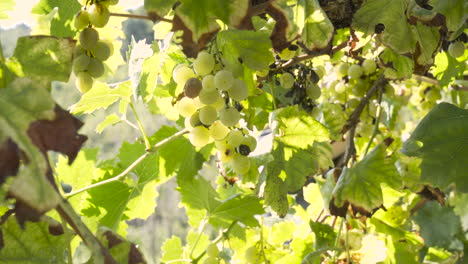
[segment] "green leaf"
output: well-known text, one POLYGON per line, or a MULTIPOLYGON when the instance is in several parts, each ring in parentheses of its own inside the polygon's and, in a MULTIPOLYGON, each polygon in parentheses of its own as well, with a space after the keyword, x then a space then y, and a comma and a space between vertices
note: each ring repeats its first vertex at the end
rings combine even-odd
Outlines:
POLYGON ((194 209, 203 209, 210 213, 214 211, 221 203, 216 199, 218 195, 215 190, 208 181, 203 178, 198 176, 191 179, 179 180, 178 183, 179 187, 177 189, 181 194, 181 199, 183 204, 194 209))
POLYGON ((40 0, 40 2, 33 7, 31 12, 34 14, 47 15, 57 9, 57 13, 52 18, 50 25, 50 34, 54 36, 61 37, 74 37, 76 33, 76 29, 72 26, 73 24, 72 22, 74 17, 81 7, 80 3, 76 0, 69 0, 65 1, 61 0, 40 0))
POLYGON ((171 82, 172 74, 172 69, 175 67, 176 63, 167 53, 163 52, 159 52, 148 58, 143 62, 140 81, 138 89, 139 95, 141 95, 145 101, 151 100, 154 96, 163 97, 167 97, 171 96, 168 90, 163 87, 171 82))
POLYGON ((328 130, 330 134, 330 138, 333 140, 341 140, 341 131, 347 120, 347 115, 339 104, 328 103, 324 103, 320 105, 320 109, 323 114, 323 125, 325 125, 328 130))
POLYGON ((433 58, 435 53, 439 46, 440 36, 438 28, 434 27, 429 27, 422 24, 419 21, 415 26, 411 26, 412 31, 414 39, 418 42, 419 50, 420 54, 416 59, 419 65, 430 65, 434 62, 433 58))
POLYGON ((268 173, 266 181, 266 184, 264 192, 265 205, 270 206, 280 217, 284 217, 287 214, 289 207, 287 196, 287 187, 283 180, 278 176, 279 172, 274 174, 275 168, 270 171, 268 165, 267 167, 268 173))
POLYGON ((333 229, 330 225, 317 222, 310 221, 310 226, 316 237, 316 243, 315 248, 317 249, 321 249, 321 248, 333 246, 334 243, 336 238, 336 235, 333 229))
POLYGON ((264 213, 264 210, 259 198, 254 196, 243 196, 237 195, 224 201, 212 211, 210 217, 217 218, 221 218, 228 221, 238 221, 243 223, 248 226, 258 226, 258 221, 253 217, 256 215, 260 215, 264 213))
POLYGON ((107 116, 106 117, 104 121, 103 121, 97 126, 95 131, 100 134, 105 128, 111 125, 114 125, 122 121, 120 117, 119 118, 116 114, 112 114, 107 116))
POLYGON ((15 4, 14 0, 5 0, 0 3, 0 19, 6 19, 8 18, 8 14, 7 16, 6 11, 10 11, 14 9, 15 4))
POLYGON ((290 43, 298 37, 300 30, 296 22, 299 19, 304 19, 304 17, 299 18, 301 14, 296 13, 291 6, 289 6, 286 0, 272 1, 267 11, 270 16, 276 21, 273 31, 271 34, 272 45, 276 51, 280 51, 288 47, 290 43))
POLYGON ((44 212, 56 206, 59 198, 56 192, 46 178, 47 164, 44 157, 31 141, 27 133, 28 128, 31 123, 39 119, 52 119, 54 116, 54 108, 55 104, 47 90, 29 79, 20 78, 12 82, 8 88, 0 89, 0 133, 4 138, 7 137, 11 138, 25 154, 29 162, 21 166, 16 177, 9 189, 12 195, 26 203, 40 212, 44 212))
POLYGON ((268 239, 268 243, 272 244, 273 245, 279 246, 283 245, 283 243, 294 238, 294 234, 296 230, 296 223, 292 221, 284 221, 282 222, 276 223, 272 226, 270 235, 269 235, 268 239))
MULTIPOLYGON (((182 259, 183 250, 182 245, 181 239, 179 237, 173 236, 171 238, 167 239, 164 243, 162 247, 163 254, 162 255, 161 261, 166 262, 173 261, 178 259, 182 259)), ((178 261, 176 262, 172 262, 170 263, 179 264, 184 264, 184 262, 182 261, 178 261)))
POLYGON ((398 77, 399 78, 411 78, 414 68, 414 64, 413 60, 405 56, 401 55, 398 54, 389 49, 385 49, 385 51, 380 54, 380 58, 387 64, 391 64, 396 71, 397 71, 398 77))
POLYGON ((443 14, 445 17, 446 24, 450 34, 450 41, 456 38, 462 29, 466 27, 465 23, 468 18, 468 15, 466 1, 462 0, 454 0, 450 1, 438 0, 430 0, 428 3, 434 7, 433 11, 443 14))
POLYGON ((468 142, 465 137, 468 133, 468 110, 462 109, 447 103, 441 103, 435 107, 423 118, 414 131, 409 139, 404 143, 402 151, 405 155, 423 158, 420 165, 421 171, 421 182, 426 183, 444 190, 449 185, 455 183, 457 189, 463 192, 468 192, 468 170, 465 168, 468 163, 468 142))
POLYGON ((466 68, 466 63, 463 61, 459 61, 448 54, 448 52, 439 52, 435 57, 434 61, 433 74, 438 78, 440 86, 446 86, 453 82, 454 80, 458 78, 462 79, 463 73, 466 68))
POLYGON ((386 147, 383 143, 376 147, 352 168, 344 168, 333 191, 336 206, 342 206, 346 201, 356 206, 358 206, 370 212, 376 208, 379 208, 383 203, 382 189, 381 184, 385 184, 396 189, 401 187, 402 180, 395 167, 393 158, 386 158, 386 147))
POLYGON ((55 80, 64 82, 68 82, 72 67, 72 60, 73 50, 75 46, 75 40, 68 38, 58 38, 47 36, 28 36, 19 38, 13 56, 16 57, 21 66, 26 77, 42 80, 49 82, 55 80))
POLYGON ((385 29, 379 36, 384 45, 401 54, 408 53, 413 51, 415 42, 411 37, 411 31, 406 19, 406 11, 408 4, 408 0, 395 0, 391 1, 383 0, 370 0, 363 3, 359 10, 354 14, 353 18, 352 29, 363 32, 366 36, 374 34, 376 25, 381 24, 385 25, 385 29))
POLYGON ((111 105, 119 100, 130 102, 130 98, 132 94, 132 90, 130 81, 127 81, 120 84, 115 88, 110 88, 106 83, 97 82, 94 84, 92 89, 83 95, 79 102, 72 106, 72 113, 75 114, 91 113, 99 109, 107 109, 111 105))
POLYGON ((2 241, 2 247, 0 250, 0 263, 20 263, 25 264, 42 263, 61 264, 66 263, 66 258, 68 250, 68 246, 73 236, 63 234, 61 235, 53 235, 49 233, 49 224, 46 222, 25 222, 24 229, 20 226, 14 217, 9 217, 7 221, 1 225, 2 241))
POLYGON ((461 230, 460 220, 454 213, 452 208, 442 206, 434 201, 430 201, 415 214, 413 218, 420 227, 421 236, 424 237, 425 245, 430 246, 448 247, 455 237, 461 230))
POLYGON ((312 116, 296 107, 292 106, 275 111, 273 115, 273 120, 277 121, 277 125, 274 126, 275 140, 285 144, 287 146, 301 149, 305 149, 311 146, 315 141, 325 141, 329 139, 328 130, 321 124, 312 117, 312 116))
POLYGON ((326 48, 333 36, 334 32, 334 27, 327 15, 320 6, 319 2, 316 0, 301 0, 298 4, 302 9, 304 20, 304 25, 302 31, 301 37, 305 45, 309 50, 322 49, 326 48))
POLYGON ((217 43, 219 48, 229 67, 234 68, 238 66, 240 58, 250 69, 261 71, 262 70, 268 69, 269 65, 273 62, 273 55, 270 50, 272 49, 271 43, 267 34, 263 32, 258 32, 239 30, 229 30, 220 32, 217 36, 217 43))
POLYGON ((175 0, 145 0, 144 3, 144 8, 149 12, 154 12, 161 17, 163 17, 167 15, 167 14, 172 8, 177 1, 175 0))

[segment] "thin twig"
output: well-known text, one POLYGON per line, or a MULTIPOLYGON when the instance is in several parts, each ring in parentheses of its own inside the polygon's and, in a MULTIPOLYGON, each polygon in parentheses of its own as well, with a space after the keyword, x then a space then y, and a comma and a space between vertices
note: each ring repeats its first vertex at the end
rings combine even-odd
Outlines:
MULTIPOLYGON (((130 172, 140 163, 148 156, 152 153, 147 151, 142 155, 138 158, 121 173, 116 176, 96 183, 70 193, 64 196, 67 198, 69 198, 80 193, 112 182, 117 181, 124 177, 130 172)), ((188 130, 184 129, 161 141, 154 145, 151 149, 153 151, 176 138, 188 132, 188 130)))
POLYGON ((174 22, 172 20, 161 17, 159 17, 156 19, 153 17, 149 16, 132 14, 114 13, 110 13, 111 16, 122 17, 133 18, 138 19, 142 19, 149 20, 153 22, 161 21, 169 23, 170 23, 174 22))
MULTIPOLYGON (((303 54, 295 57, 284 63, 278 67, 280 69, 289 67, 299 62, 313 58, 322 55, 328 54, 329 53, 325 50, 320 50, 322 51, 313 51, 307 54, 303 54)), ((334 54, 347 46, 348 41, 345 41, 340 44, 332 48, 331 53, 331 57, 334 54)))
POLYGON ((379 102, 378 109, 377 113, 374 127, 373 132, 366 147, 364 154, 364 156, 367 154, 371 146, 373 141, 377 134, 379 130, 380 129, 378 129, 382 113, 382 106, 381 104, 383 95, 383 91, 380 91, 379 98, 379 102))
MULTIPOLYGON (((413 79, 430 84, 439 86, 440 84, 440 82, 436 79, 421 75, 413 74, 412 77, 413 79)), ((467 86, 460 84, 451 85, 454 90, 468 91, 468 86, 467 86)))

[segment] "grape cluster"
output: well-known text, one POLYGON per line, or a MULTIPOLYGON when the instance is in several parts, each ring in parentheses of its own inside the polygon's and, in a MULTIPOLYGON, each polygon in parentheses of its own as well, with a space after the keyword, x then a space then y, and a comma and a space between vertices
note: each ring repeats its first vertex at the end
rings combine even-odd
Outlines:
POLYGON ((91 1, 89 6, 86 6, 76 14, 74 24, 77 30, 81 30, 79 37, 79 44, 75 47, 74 56, 73 70, 77 77, 75 83, 80 92, 85 93, 91 89, 94 81, 93 78, 97 78, 103 75, 105 70, 103 62, 109 58, 113 53, 113 46, 111 42, 99 38, 99 32, 93 27, 103 27, 108 23, 110 15, 108 6, 117 4, 119 0, 106 0, 102 1, 91 1))
POLYGON ((202 147, 214 141, 218 152, 219 159, 223 162, 228 164, 236 174, 246 174, 250 168, 250 161, 247 156, 256 148, 256 139, 249 135, 249 131, 240 127, 239 122, 242 116, 238 109, 239 102, 248 98, 248 88, 245 82, 234 77, 231 71, 222 69, 214 73, 215 63, 214 57, 206 51, 201 51, 193 63, 193 69, 186 64, 177 65, 173 71, 173 79, 179 85, 184 87, 183 97, 176 103, 179 114, 185 118, 185 127, 190 131, 189 140, 195 147, 202 147))

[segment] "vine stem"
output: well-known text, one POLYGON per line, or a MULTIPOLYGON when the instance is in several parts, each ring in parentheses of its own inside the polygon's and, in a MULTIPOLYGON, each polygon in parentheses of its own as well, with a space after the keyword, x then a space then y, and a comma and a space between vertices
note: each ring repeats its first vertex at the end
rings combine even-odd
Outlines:
POLYGON ((139 19, 143 19, 152 21, 153 22, 161 21, 169 23, 170 23, 174 22, 170 19, 165 18, 161 17, 157 17, 157 18, 149 16, 132 14, 114 13, 110 13, 110 16, 123 17, 139 19))
MULTIPOLYGON (((233 221, 229 227, 215 238, 212 242, 214 244, 218 243, 222 238, 228 235, 233 228, 237 223, 238 221, 236 220, 234 221, 233 221)), ((194 259, 193 258, 193 263, 198 263, 198 262, 206 253, 206 248, 201 254, 194 259)))
POLYGON ((165 144, 179 137, 188 132, 187 128, 182 130, 174 134, 173 135, 162 140, 156 144, 152 146, 151 151, 146 152, 138 158, 121 173, 113 177, 96 183, 70 193, 66 195, 65 194, 65 198, 69 198, 73 196, 83 192, 109 183, 117 181, 123 178, 148 156, 158 148, 159 148, 165 144))
POLYGON ((382 106, 381 104, 383 95, 382 91, 380 91, 379 98, 379 102, 377 112, 377 116, 375 122, 374 129, 373 127, 373 132, 366 147, 364 154, 364 156, 367 155, 368 152, 371 146, 374 139, 378 132, 378 128, 380 121, 382 113, 382 106))
POLYGON ((199 233, 193 246, 190 252, 190 253, 189 257, 192 258, 193 254, 200 239, 205 229, 208 222, 209 216, 206 216, 202 221, 199 228, 199 233))
POLYGON ((145 143, 146 151, 151 151, 151 149, 152 147, 146 132, 137 112, 132 102, 129 103, 131 104, 129 104, 133 113, 135 117, 139 128, 141 132, 145 143))

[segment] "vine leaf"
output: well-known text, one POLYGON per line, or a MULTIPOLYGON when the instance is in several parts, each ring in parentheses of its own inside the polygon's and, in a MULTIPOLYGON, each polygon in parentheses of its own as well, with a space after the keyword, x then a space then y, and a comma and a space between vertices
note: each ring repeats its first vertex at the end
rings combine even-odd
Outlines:
POLYGON ((392 66, 397 72, 398 76, 398 78, 411 78, 414 68, 414 62, 409 58, 403 55, 400 55, 394 52, 390 49, 386 49, 379 55, 383 62, 385 63, 392 66))
POLYGON ((301 39, 309 50, 313 50, 322 49, 326 48, 329 44, 333 36, 334 32, 334 27, 326 14, 320 6, 319 2, 316 0, 302 0, 297 4, 302 7, 301 11, 303 11, 304 23, 301 35, 301 39))
POLYGON ((386 144, 382 143, 376 147, 359 162, 355 164, 353 168, 344 168, 339 178, 333 191, 334 202, 336 206, 342 207, 347 202, 357 208, 361 208, 366 212, 371 212, 383 205, 383 197, 381 184, 385 184, 396 189, 400 188, 402 184, 402 180, 394 164, 394 159, 386 157, 386 144))
POLYGON ((296 18, 293 9, 287 5, 286 1, 271 1, 266 9, 266 11, 276 22, 270 37, 273 47, 276 51, 281 51, 289 46, 291 42, 298 38, 299 34, 298 35, 299 29, 296 23, 296 18))
POLYGON ((140 264, 145 264, 146 262, 144 259, 143 255, 138 248, 137 245, 126 240, 122 237, 110 230, 105 228, 100 228, 97 235, 101 241, 106 247, 117 262, 117 263, 140 264))
POLYGON ((162 17, 166 16, 172 8, 177 1, 178 0, 145 0, 144 3, 144 7, 148 13, 155 13, 157 16, 162 17))
POLYGON ((225 200, 215 208, 210 216, 211 219, 220 219, 223 221, 228 221, 227 226, 233 221, 238 221, 243 223, 248 226, 258 226, 258 221, 253 217, 256 215, 260 215, 264 213, 264 210, 259 198, 254 196, 244 196, 236 195, 225 200))
POLYGON ((459 218, 454 212, 452 208, 442 206, 434 201, 429 202, 416 213, 413 218, 420 227, 421 236, 424 238, 425 244, 427 246, 447 247, 456 239, 455 236, 461 232, 461 226, 459 218))
POLYGON ((440 34, 438 28, 426 26, 418 22, 415 26, 411 26, 412 33, 414 38, 417 42, 416 59, 417 64, 422 65, 431 65, 434 61, 433 56, 439 46, 440 34))
POLYGON ((265 205, 269 206, 281 217, 285 217, 288 211, 289 207, 287 196, 287 187, 283 180, 278 176, 279 172, 275 173, 277 169, 273 168, 269 169, 268 165, 267 167, 268 175, 267 175, 265 188, 264 193, 265 205))
POLYGON ((465 61, 459 61, 451 56, 446 52, 440 52, 435 56, 434 61, 433 73, 439 81, 440 86, 446 86, 450 84, 454 80, 458 78, 463 78, 463 73, 466 69, 466 65, 465 61))
POLYGON ((174 260, 181 259, 184 251, 182 246, 182 242, 180 238, 176 236, 172 236, 172 237, 166 240, 161 248, 163 253, 162 252, 162 256, 161 261, 166 262, 172 261, 170 262, 172 263, 179 264, 183 264, 184 262, 183 261, 179 261, 175 262, 174 260))
POLYGON ((76 41, 70 38, 59 38, 48 36, 27 36, 19 38, 13 56, 16 57, 21 66, 23 74, 27 77, 48 82, 55 80, 65 82, 69 80, 72 67, 72 56, 76 41))
POLYGON ((75 114, 92 113, 99 109, 107 109, 111 105, 117 101, 122 100, 125 102, 130 102, 130 98, 132 94, 132 89, 130 80, 120 84, 115 88, 110 88, 106 83, 96 82, 93 86, 93 88, 82 96, 79 102, 72 106, 72 113, 75 114))
POLYGON ((450 36, 450 40, 454 39, 462 32, 465 27, 465 22, 468 18, 468 15, 466 11, 466 1, 462 0, 442 1, 444 0, 431 0, 430 3, 434 8, 433 11, 443 14, 445 17, 447 27, 449 31, 450 36))
POLYGON ((56 260, 52 263, 65 263, 65 259, 61 259, 67 255, 68 247, 73 236, 65 234, 53 235, 53 226, 50 224, 44 221, 32 223, 33 222, 26 222, 24 226, 19 225, 15 218, 10 217, 7 221, 0 226, 1 233, 3 236, 2 242, 4 243, 2 248, 0 250, 0 262, 5 263, 51 263, 51 261, 56 260))
POLYGON ((468 164, 468 141, 466 136, 468 133, 468 110, 462 109, 448 103, 441 103, 432 109, 421 121, 409 138, 403 145, 402 152, 409 156, 422 158, 420 166, 421 170, 421 182, 444 190, 450 184, 455 183, 457 190, 464 192, 468 192, 468 170, 466 170, 466 164, 468 164))
POLYGON ((58 13, 52 16, 51 15, 50 30, 50 34, 59 37, 74 37, 77 31, 73 26, 72 20, 81 7, 81 4, 76 0, 65 1, 59 0, 40 0, 40 2, 33 7, 31 11, 34 14, 44 15, 48 15, 54 12, 58 13))

